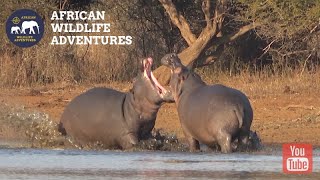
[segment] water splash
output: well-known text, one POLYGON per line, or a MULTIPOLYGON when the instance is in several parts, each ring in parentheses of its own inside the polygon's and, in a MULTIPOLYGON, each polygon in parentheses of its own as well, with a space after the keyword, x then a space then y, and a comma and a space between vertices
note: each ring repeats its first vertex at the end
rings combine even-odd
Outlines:
MULTIPOLYGON (((70 137, 62 136, 58 129, 57 123, 51 119, 48 114, 41 112, 34 111, 34 112, 27 111, 24 107, 16 108, 18 107, 0 106, 0 133, 5 131, 2 129, 7 129, 6 133, 11 132, 12 134, 8 136, 22 137, 29 143, 29 147, 36 148, 46 148, 51 149, 56 148, 69 149, 69 148, 73 149, 98 150, 106 150, 105 146, 100 142, 89 143, 86 145, 82 146, 78 144, 70 137)), ((168 133, 160 129, 154 129, 148 138, 140 141, 131 151, 142 151, 146 150, 157 151, 179 151, 181 152, 188 151, 187 145, 179 140, 175 134, 168 133)), ((234 149, 237 151, 254 151, 261 148, 261 141, 256 132, 250 132, 249 144, 245 146, 240 146, 234 145, 234 149)), ((219 151, 219 147, 215 145, 208 151, 219 151)))
POLYGON ((27 138, 28 137, 29 137, 32 143, 32 147, 43 148, 47 147, 51 148, 55 148, 60 147, 64 145, 64 139, 61 134, 57 129, 57 124, 51 120, 49 118, 48 114, 36 112, 29 115, 31 122, 29 126, 26 131, 27 138))
POLYGON ((23 107, 10 107, 7 105, 1 105, 0 109, 0 114, 1 130, 5 129, 5 136, 4 134, 1 136, 8 140, 21 139, 25 140, 28 144, 29 147, 38 148, 55 148, 60 147, 64 144, 61 142, 62 136, 57 130, 57 125, 54 121, 50 119, 48 114, 41 112, 32 112, 28 111, 23 107))
POLYGON ((164 131, 161 129, 153 129, 150 137, 144 140, 140 140, 136 147, 134 148, 137 150, 141 150, 141 149, 146 150, 150 150, 169 151, 178 151, 183 152, 188 150, 187 146, 179 141, 179 140, 175 134, 168 133, 164 131))

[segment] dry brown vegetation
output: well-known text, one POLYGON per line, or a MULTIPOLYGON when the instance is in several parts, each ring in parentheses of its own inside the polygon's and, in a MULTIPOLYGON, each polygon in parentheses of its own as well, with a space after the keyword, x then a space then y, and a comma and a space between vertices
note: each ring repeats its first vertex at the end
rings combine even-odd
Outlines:
MULTIPOLYGON (((320 108, 318 96, 320 92, 320 73, 315 73, 311 74, 307 73, 300 74, 296 73, 286 76, 269 76, 261 74, 260 77, 255 75, 253 76, 248 73, 244 73, 234 76, 227 74, 208 72, 205 69, 197 71, 207 83, 221 83, 241 90, 248 95, 254 109, 254 117, 252 130, 257 132, 264 144, 271 143, 298 142, 311 143, 315 145, 320 145, 320 141, 316 135, 319 131, 320 127, 320 108)), ((48 113, 50 118, 58 122, 64 108, 71 99, 90 88, 97 86, 101 86, 110 87, 122 91, 127 91, 131 88, 131 83, 119 83, 87 85, 60 84, 44 86, 36 86, 32 88, 2 89, 0 95, 0 101, 12 104, 24 105, 26 111, 38 111, 48 113)), ((156 127, 162 129, 166 132, 176 134, 180 140, 184 138, 176 111, 175 104, 164 104, 157 116, 156 127)), ((2 138, 16 138, 9 132, 22 132, 15 126, 9 126, 6 130, 2 130, 2 138)))
MULTIPOLYGON (((197 61, 196 66, 202 66, 208 59, 209 66, 195 69, 208 84, 221 83, 241 90, 249 96, 254 108, 254 116, 253 130, 257 131, 265 143, 300 142, 309 142, 320 146, 320 141, 315 134, 319 133, 320 125, 320 104, 318 96, 320 92, 320 76, 319 67, 320 49, 319 1, 287 0, 280 1, 276 0, 264 1, 257 0, 247 1, 239 0, 230 5, 220 22, 215 21, 217 30, 210 32, 213 37, 206 37, 207 44, 201 42, 201 51, 187 61, 197 61), (254 26, 236 39, 221 41, 217 40, 222 32, 227 38, 254 22, 259 22, 259 27, 254 26), (210 56, 215 58, 206 59, 210 56)), ((63 10, 105 10, 112 25, 112 35, 130 35, 134 37, 134 44, 129 46, 103 46, 99 45, 81 46, 69 45, 55 46, 49 45, 52 35, 50 26, 46 26, 45 35, 39 44, 33 47, 24 49, 13 46, 5 36, 4 27, 5 23, 0 23, 0 34, 3 39, 0 43, 0 102, 4 103, 24 105, 30 111, 36 110, 47 113, 57 122, 65 106, 71 99, 88 89, 95 86, 106 86, 126 92, 130 87, 130 81, 137 73, 138 68, 137 63, 140 58, 151 56, 155 59, 155 67, 159 67, 159 61, 164 54, 174 52, 180 53, 191 48, 195 51, 194 44, 208 24, 212 26, 210 19, 221 16, 214 13, 218 1, 168 0, 134 0, 118 1, 66 1, 63 10), (171 16, 176 13, 184 16, 177 18, 184 19, 183 24, 176 23, 176 18, 170 16, 171 11, 171 16), (177 9, 168 10, 162 5, 166 2, 177 9), (209 7, 205 2, 211 2, 209 7)), ((5 22, 7 17, 16 9, 23 7, 34 9, 44 18, 46 23, 50 23, 49 17, 52 11, 61 9, 61 0, 52 1, 26 0, 19 1, 10 0, 0 3, 0 22, 5 22)), ((159 113, 156 126, 170 132, 176 133, 179 138, 183 137, 174 104, 165 104, 159 113)), ((14 138, 19 127, 5 126, 2 120, 0 130, 0 138, 14 138)))
MULTIPOLYGON (((242 71, 247 71, 251 74, 280 75, 291 75, 293 71, 300 74, 305 71, 314 73, 319 65, 319 42, 320 34, 319 30, 320 6, 319 1, 288 0, 282 1, 274 0, 265 2, 260 0, 246 1, 236 1, 220 0, 212 1, 204 0, 200 1, 184 0, 139 0, 133 1, 127 0, 119 2, 115 1, 80 1, 58 0, 53 1, 25 0, 19 1, 9 0, 0 4, 0 21, 4 22, 13 11, 22 7, 34 9, 43 17, 46 24, 45 35, 39 44, 30 48, 17 48, 5 36, 5 23, 0 24, 1 45, 0 56, 0 86, 7 87, 43 85, 62 82, 73 83, 101 83, 117 81, 129 81, 136 75, 138 59, 151 55, 155 60, 155 65, 159 67, 159 61, 165 53, 178 52, 185 64, 192 64, 196 67, 214 63, 210 68, 234 75, 242 71), (69 45, 53 46, 49 44, 53 35, 66 35, 62 33, 53 33, 49 26, 51 14, 55 10, 105 10, 108 17, 104 20, 112 23, 112 35, 132 35, 134 44, 127 46, 105 46, 97 45, 83 46, 69 45)), ((169 75, 165 71, 160 76, 169 75)))

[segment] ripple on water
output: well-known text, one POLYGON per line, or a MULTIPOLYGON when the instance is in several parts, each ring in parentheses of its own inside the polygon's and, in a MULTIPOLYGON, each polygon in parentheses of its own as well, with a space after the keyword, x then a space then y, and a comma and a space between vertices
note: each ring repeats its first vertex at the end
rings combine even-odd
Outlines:
MULTIPOLYGON (((309 175, 286 175, 282 173, 282 159, 281 155, 272 155, 248 153, 234 153, 230 154, 212 153, 165 152, 156 151, 144 152, 98 151, 68 150, 21 149, 12 153, 13 149, 0 150, 0 178, 3 179, 22 177, 24 179, 66 179, 70 178, 83 179, 104 179, 108 178, 131 179, 149 178, 153 179, 182 178, 204 178, 223 179, 238 178, 271 179, 275 179, 300 178, 319 179, 320 175, 320 158, 314 158, 314 172, 309 175)), ((275 154, 279 154, 280 150, 275 154)))

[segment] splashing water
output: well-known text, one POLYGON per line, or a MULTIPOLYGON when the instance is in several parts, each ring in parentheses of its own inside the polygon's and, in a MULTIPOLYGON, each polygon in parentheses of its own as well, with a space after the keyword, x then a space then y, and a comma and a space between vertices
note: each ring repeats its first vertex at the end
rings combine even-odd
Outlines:
MULTIPOLYGON (((57 127, 57 123, 50 119, 48 114, 41 112, 33 112, 27 111, 24 107, 16 108, 10 107, 6 105, 0 105, 0 121, 1 125, 0 129, 0 133, 7 129, 8 136, 12 139, 15 137, 19 137, 24 139, 29 143, 29 147, 36 148, 54 148, 73 149, 98 150, 103 150, 105 149, 104 145, 100 142, 88 143, 87 145, 83 146, 78 145, 72 138, 68 137, 62 136, 57 127)), ((175 134, 171 134, 166 132, 161 129, 153 129, 151 135, 146 139, 139 142, 131 151, 138 151, 149 150, 153 151, 157 150, 162 151, 178 151, 183 152, 188 151, 188 147, 177 138, 175 134)), ((234 145, 234 149, 238 151, 249 151, 261 149, 261 140, 255 132, 250 132, 249 145, 245 146, 240 146, 234 145)), ((214 146, 213 148, 204 150, 205 151, 219 151, 219 146, 214 146)))
POLYGON ((0 112, 0 116, 1 128, 6 130, 7 135, 5 136, 8 140, 15 139, 22 139, 30 143, 30 147, 39 148, 55 148, 59 147, 64 144, 61 141, 61 134, 57 130, 57 124, 49 118, 48 114, 41 112, 31 112, 27 111, 24 107, 11 107, 4 105, 0 107, 1 111, 0 112))

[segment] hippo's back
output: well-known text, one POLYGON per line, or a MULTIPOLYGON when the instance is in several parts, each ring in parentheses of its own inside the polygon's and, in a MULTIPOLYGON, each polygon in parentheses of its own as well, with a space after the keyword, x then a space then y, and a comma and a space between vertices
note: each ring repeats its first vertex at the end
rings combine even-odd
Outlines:
POLYGON ((198 88, 191 92, 187 92, 182 101, 180 102, 182 106, 190 106, 191 108, 195 108, 197 107, 202 109, 198 109, 202 111, 209 109, 207 108, 213 107, 218 109, 223 108, 229 108, 229 106, 239 104, 244 104, 245 102, 249 102, 246 97, 243 93, 235 89, 231 88, 218 84, 215 85, 211 85, 211 86, 206 85, 198 88))
POLYGON ((208 121, 211 127, 217 128, 225 126, 228 127, 232 126, 235 129, 237 129, 243 125, 249 127, 251 126, 252 116, 252 111, 250 103, 248 99, 241 91, 218 84, 215 85, 208 86, 206 85, 198 88, 188 94, 189 95, 184 96, 184 100, 181 100, 178 106, 178 110, 180 118, 183 122, 186 127, 190 129, 194 129, 192 134, 202 134, 204 133, 196 132, 198 128, 199 131, 208 128, 208 121), (197 128, 190 128, 196 126, 197 128))
POLYGON ((228 105, 235 105, 237 104, 245 106, 250 106, 251 109, 250 103, 246 95, 240 91, 220 84, 216 84, 214 85, 208 86, 204 86, 194 91, 190 97, 190 100, 207 106, 209 105, 213 105, 219 107, 223 107, 228 108, 228 105))
POLYGON ((112 89, 106 88, 93 88, 75 98, 68 104, 63 113, 60 121, 66 132, 69 135, 80 142, 86 142, 101 141, 111 146, 117 143, 113 140, 118 136, 122 128, 124 119, 122 110, 123 104, 125 97, 125 93, 120 92, 112 89))

